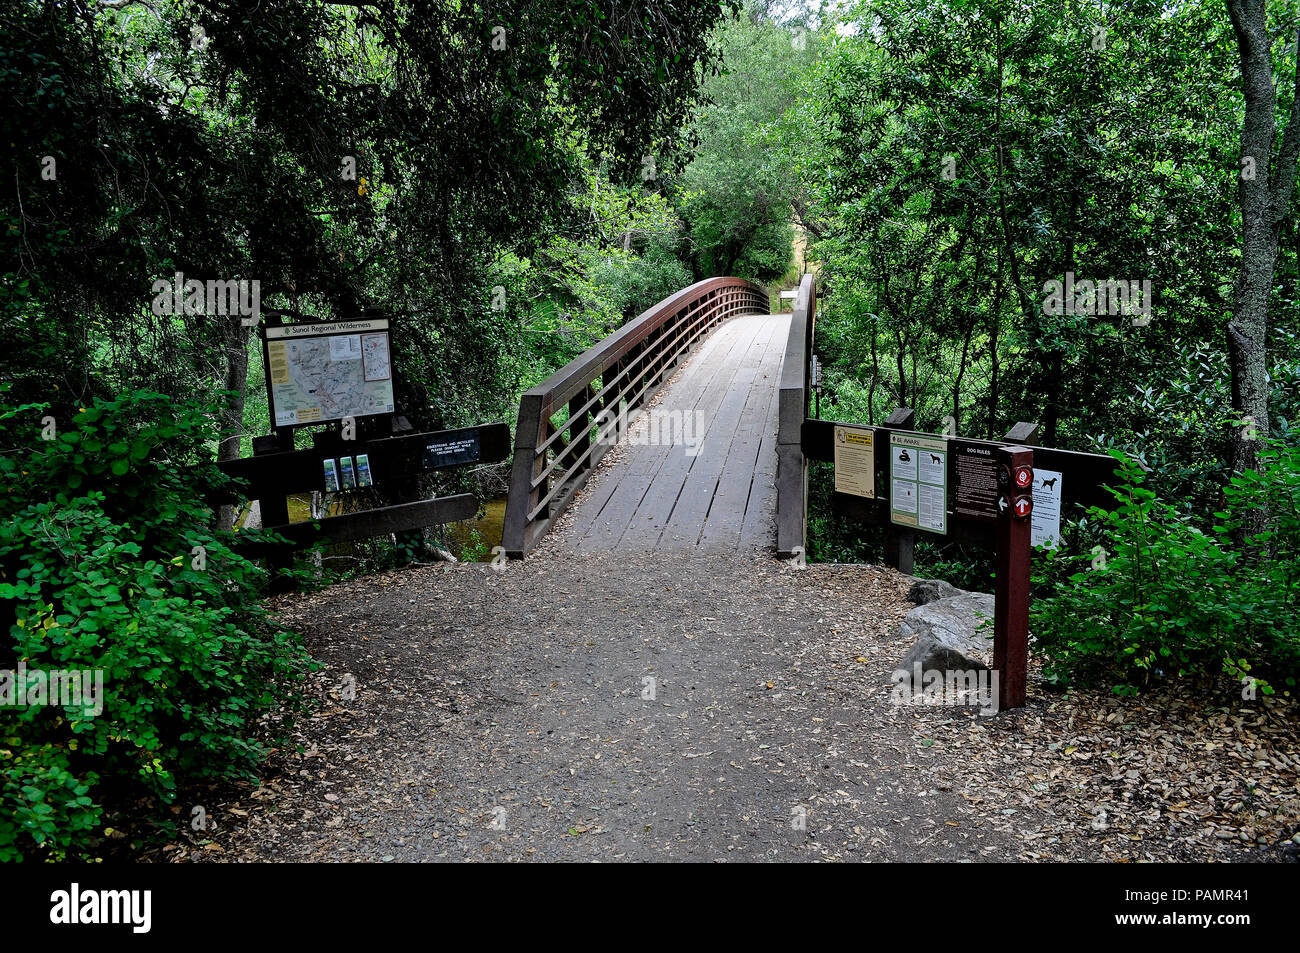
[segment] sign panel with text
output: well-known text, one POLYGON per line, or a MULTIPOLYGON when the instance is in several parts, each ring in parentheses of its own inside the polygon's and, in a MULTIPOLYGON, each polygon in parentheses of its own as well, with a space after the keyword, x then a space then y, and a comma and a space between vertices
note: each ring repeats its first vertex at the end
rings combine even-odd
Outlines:
POLYGON ((274 427, 298 426, 395 412, 389 341, 389 323, 387 319, 307 323, 267 327, 262 331, 270 413, 274 427))
POLYGON ((874 431, 868 428, 857 428, 849 426, 836 425, 834 437, 834 467, 835 491, 867 498, 875 498, 875 474, 874 431))
POLYGON ((940 534, 947 534, 947 468, 948 442, 946 438, 895 432, 890 434, 890 518, 893 523, 940 534))
POLYGON ((1033 481, 1032 496, 1033 505, 1032 510, 1031 545, 1037 547, 1041 546, 1054 549, 1060 544, 1060 530, 1063 474, 1058 471, 1035 468, 1033 481))
POLYGON ((982 522, 996 522, 998 511, 997 463, 995 453, 995 445, 975 443, 957 440, 953 442, 952 451, 955 459, 954 518, 965 518, 982 522))

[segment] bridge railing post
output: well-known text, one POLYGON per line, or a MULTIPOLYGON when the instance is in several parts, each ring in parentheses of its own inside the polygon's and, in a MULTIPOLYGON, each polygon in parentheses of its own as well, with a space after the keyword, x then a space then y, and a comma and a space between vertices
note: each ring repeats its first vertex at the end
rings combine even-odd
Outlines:
POLYGON ((544 440, 548 416, 542 395, 526 394, 522 398, 515 439, 515 449, 512 463, 511 486, 503 521, 502 546, 510 558, 522 558, 531 546, 528 531, 532 521, 528 515, 546 490, 546 480, 535 491, 531 485, 539 472, 539 462, 544 465, 546 454, 537 454, 537 447, 544 440))
POLYGON ((801 444, 801 428, 807 415, 809 386, 808 375, 813 333, 815 301, 813 276, 804 275, 798 291, 782 366, 778 401, 777 480, 777 554, 779 558, 790 558, 806 551, 807 463, 801 444))
POLYGON ((585 469, 590 465, 590 457, 584 460, 583 457, 590 445, 590 418, 588 410, 584 409, 591 397, 591 386, 587 385, 568 402, 568 411, 570 419, 568 433, 570 459, 575 466, 585 469))
POLYGON ((625 357, 614 362, 602 375, 602 388, 603 394, 600 401, 600 416, 604 423, 603 442, 607 444, 615 443, 619 439, 620 413, 624 392, 626 388, 626 376, 622 373, 631 365, 625 357))

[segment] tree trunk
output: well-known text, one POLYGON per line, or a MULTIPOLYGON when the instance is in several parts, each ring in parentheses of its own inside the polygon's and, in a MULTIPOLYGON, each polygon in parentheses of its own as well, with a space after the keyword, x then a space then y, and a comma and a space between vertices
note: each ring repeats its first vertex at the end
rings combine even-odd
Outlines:
MULTIPOLYGON (((952 417, 959 428, 961 419, 960 396, 963 379, 967 369, 967 363, 977 321, 977 310, 973 301, 969 306, 970 317, 965 332, 960 359, 952 390, 952 417)), ((984 244, 977 240, 973 273, 977 280, 983 274, 984 252, 984 244)), ((972 233, 975 226, 972 222, 972 233)))
MULTIPOLYGON (((873 315, 873 320, 871 328, 871 344, 872 370, 871 382, 868 393, 868 424, 874 425, 874 407, 875 395, 880 375, 880 369, 878 345, 879 320, 877 315, 873 315)), ((873 307, 879 308, 878 301, 873 301, 873 307)))
MULTIPOLYGON (((252 328, 243 326, 240 315, 236 314, 223 317, 223 347, 227 361, 224 389, 231 392, 227 397, 226 408, 221 427, 222 438, 218 448, 217 459, 221 461, 237 459, 240 454, 244 410, 248 370, 248 345, 252 328)), ((221 532, 229 532, 233 527, 235 507, 231 505, 223 505, 217 509, 217 529, 221 532)))
POLYGON ((990 380, 987 401, 988 420, 987 429, 987 439, 995 439, 998 431, 999 373, 998 343, 1000 328, 1000 313, 1002 294, 1001 254, 999 250, 998 263, 994 277, 995 289, 989 334, 990 380))
MULTIPOLYGON (((1269 426, 1266 351, 1268 311, 1275 275, 1280 227, 1295 184, 1297 160, 1300 156, 1300 30, 1296 39, 1298 48, 1294 100, 1280 149, 1275 150, 1277 125, 1276 100, 1266 19, 1266 0, 1225 0, 1238 44, 1245 108, 1241 145, 1241 166, 1237 171, 1242 233, 1240 265, 1234 288, 1233 314, 1226 331, 1233 406, 1242 416, 1243 424, 1233 431, 1230 462, 1233 472, 1240 473, 1257 467, 1258 454, 1269 426)), ((1239 544, 1265 528, 1269 514, 1262 504, 1250 513, 1238 533, 1239 544)))
POLYGON ((906 340, 900 327, 895 327, 895 335, 897 350, 895 356, 896 371, 898 378, 897 398, 896 406, 901 407, 910 406, 908 402, 906 367, 906 340))
POLYGON ((1005 55, 1002 43, 1002 23, 1000 14, 995 17, 995 33, 997 64, 997 94, 995 107, 997 199, 998 211, 1009 272, 1011 288, 1016 301, 1025 317, 1027 329, 1034 321, 1034 307, 1022 284, 1018 263, 1013 246, 1005 194, 1005 166, 1003 132, 1003 118, 1005 55))
MULTIPOLYGON (((1058 445, 1058 426, 1061 413, 1063 363, 1060 349, 1056 348, 1051 351, 1049 361, 1049 370, 1045 386, 1044 431, 1042 443, 1050 448, 1058 445)), ((1061 271, 1062 281, 1067 272, 1074 271, 1076 267, 1076 234, 1072 231, 1067 235, 1061 271)), ((1079 191, 1072 192, 1069 221, 1076 224, 1079 220, 1079 191)), ((1041 323, 1043 318, 1041 313, 1035 313, 1035 320, 1041 323)))

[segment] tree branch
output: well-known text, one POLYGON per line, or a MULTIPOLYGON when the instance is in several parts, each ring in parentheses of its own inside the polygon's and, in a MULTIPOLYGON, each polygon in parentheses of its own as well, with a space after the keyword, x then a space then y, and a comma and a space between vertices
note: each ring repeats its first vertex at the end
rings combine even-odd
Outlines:
POLYGON ((1275 227, 1280 226, 1287 209, 1296 181, 1297 167, 1300 162, 1300 28, 1297 28, 1296 45, 1295 85, 1292 106, 1283 137, 1277 166, 1274 171, 1274 180, 1272 187, 1274 202, 1274 217, 1275 227))

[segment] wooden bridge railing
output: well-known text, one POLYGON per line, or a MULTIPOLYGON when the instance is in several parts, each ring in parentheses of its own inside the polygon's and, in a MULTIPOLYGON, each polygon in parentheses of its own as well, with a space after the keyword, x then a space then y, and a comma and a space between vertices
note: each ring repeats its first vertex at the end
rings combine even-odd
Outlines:
POLYGON ((742 279, 722 277, 697 282, 646 311, 522 396, 516 433, 512 473, 503 528, 503 548, 511 558, 522 558, 543 536, 606 451, 619 438, 620 408, 626 406, 627 417, 643 407, 695 343, 726 318, 739 314, 767 313, 769 299, 759 286, 742 279))
POLYGON ((779 558, 790 558, 804 552, 806 530, 807 462, 802 448, 801 427, 808 416, 816 304, 815 281, 813 275, 805 274, 796 293, 780 379, 777 454, 777 549, 779 558))

